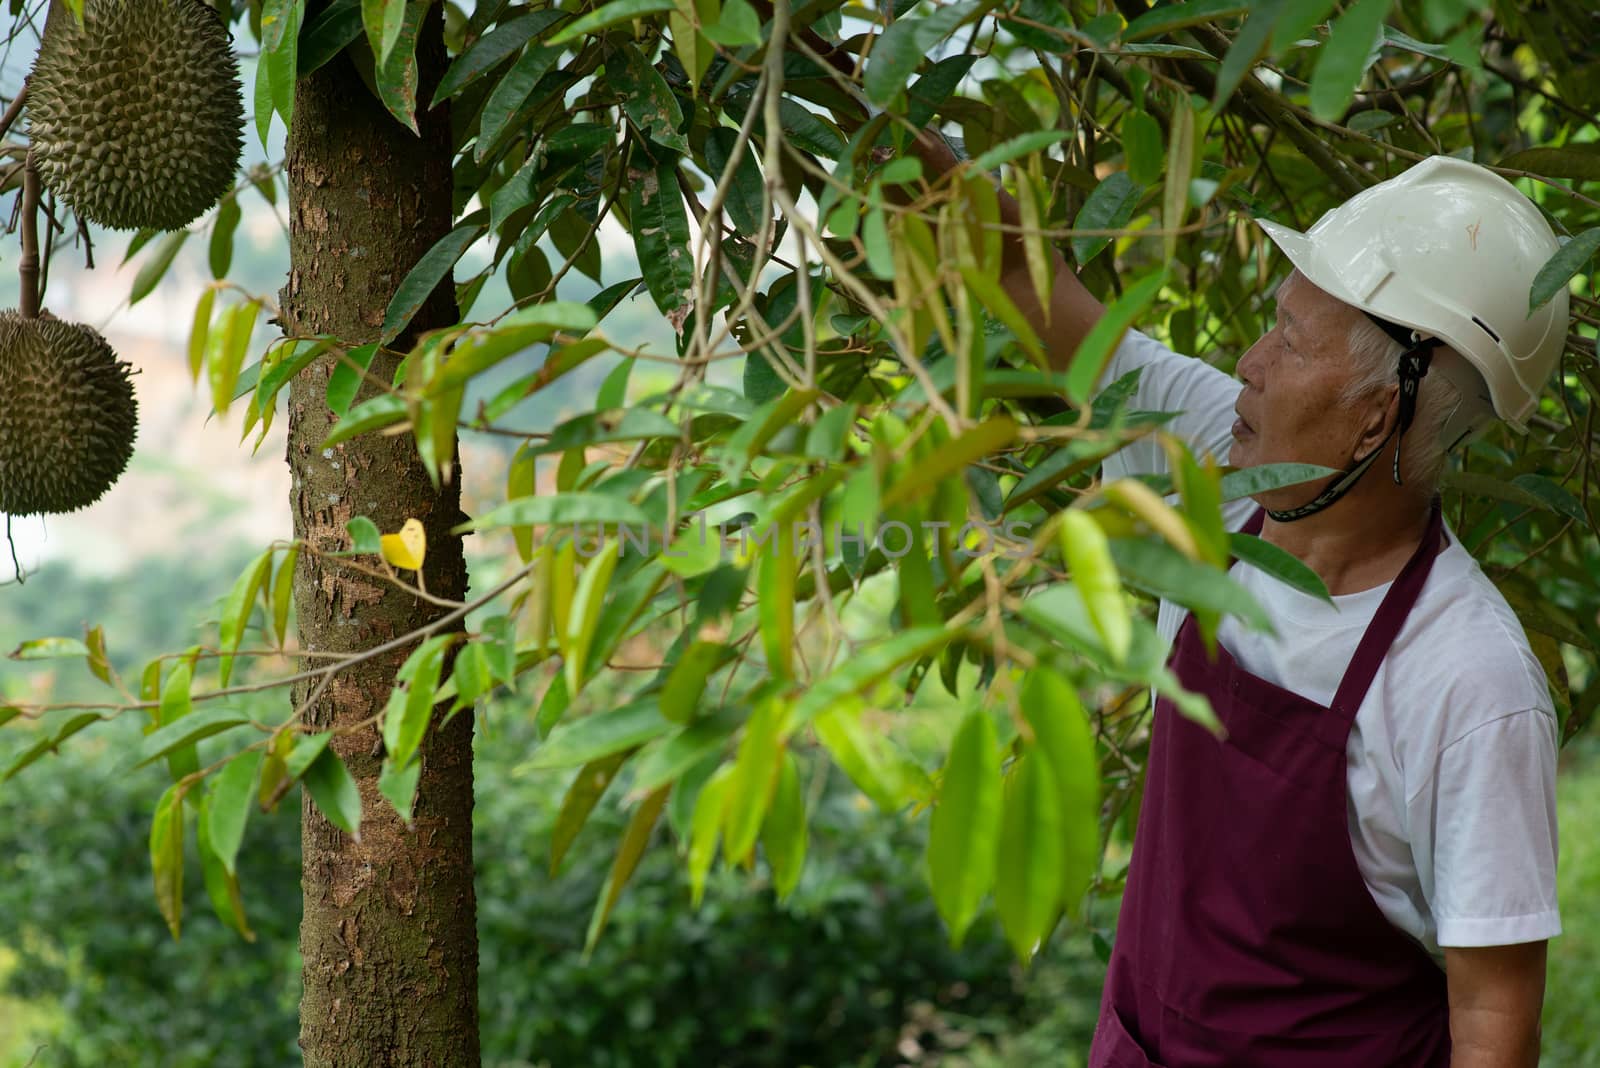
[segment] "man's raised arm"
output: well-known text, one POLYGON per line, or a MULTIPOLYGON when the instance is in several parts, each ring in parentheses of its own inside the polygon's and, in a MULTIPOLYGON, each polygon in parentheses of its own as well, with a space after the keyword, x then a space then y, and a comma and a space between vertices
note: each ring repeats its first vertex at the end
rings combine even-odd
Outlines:
MULTIPOLYGON (((1049 245, 1054 282, 1049 298, 1049 315, 1045 314, 1028 271, 1020 213, 1016 200, 1002 189, 997 189, 1001 218, 1008 226, 1020 228, 1004 232, 1001 283, 1007 294, 1038 335, 1053 369, 1064 372, 1081 341, 1106 310, 1099 300, 1091 294, 1055 248, 1049 245)), ((925 129, 919 133, 909 149, 923 164, 925 178, 931 183, 959 165, 956 155, 942 137, 925 129)))

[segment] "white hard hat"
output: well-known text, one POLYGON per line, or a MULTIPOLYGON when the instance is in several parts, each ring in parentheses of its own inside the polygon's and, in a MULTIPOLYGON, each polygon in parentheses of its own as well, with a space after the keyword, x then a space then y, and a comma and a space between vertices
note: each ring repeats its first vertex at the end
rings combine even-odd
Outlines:
POLYGON ((1452 446, 1495 414, 1522 432, 1560 358, 1568 328, 1569 294, 1563 286, 1550 301, 1528 314, 1529 293, 1536 273, 1560 248, 1554 232, 1539 210, 1509 182, 1483 167, 1451 157, 1432 156, 1396 177, 1366 189, 1325 214, 1304 234, 1271 221, 1257 220, 1265 232, 1309 281, 1331 295, 1374 316, 1443 340, 1471 366, 1439 352, 1431 365, 1454 384, 1462 400, 1443 428, 1444 445, 1452 446))

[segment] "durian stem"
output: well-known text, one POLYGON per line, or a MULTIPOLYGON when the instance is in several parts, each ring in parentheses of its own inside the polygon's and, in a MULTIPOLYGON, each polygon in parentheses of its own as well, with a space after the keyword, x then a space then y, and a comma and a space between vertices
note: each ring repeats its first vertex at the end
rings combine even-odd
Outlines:
POLYGON ((18 269, 20 288, 20 312, 24 318, 37 318, 40 310, 39 278, 40 272, 40 259, 37 223, 41 194, 41 186, 31 148, 24 163, 23 192, 20 221, 22 253, 18 269))
POLYGON ((4 137, 21 112, 27 97, 27 87, 26 83, 13 99, 0 119, 0 137, 4 137))

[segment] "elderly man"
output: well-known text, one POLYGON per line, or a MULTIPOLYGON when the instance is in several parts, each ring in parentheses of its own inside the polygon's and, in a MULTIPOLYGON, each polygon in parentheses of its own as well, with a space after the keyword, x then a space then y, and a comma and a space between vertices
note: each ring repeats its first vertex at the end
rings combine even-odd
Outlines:
MULTIPOLYGON (((1238 381, 1134 331, 1120 344, 1103 382, 1139 367, 1138 408, 1182 412, 1169 426, 1199 451, 1240 466, 1301 460, 1341 471, 1324 485, 1284 488, 1238 504, 1229 520, 1292 553, 1320 574, 1334 603, 1306 596, 1241 562, 1230 572, 1264 605, 1276 627, 1266 635, 1224 620, 1214 658, 1181 607, 1162 602, 1157 626, 1173 644, 1170 664, 1188 688, 1207 695, 1228 733, 1220 740, 1161 701, 1155 713, 1143 804, 1090 1063, 1095 1068, 1344 1068, 1536 1065, 1547 939, 1561 932, 1556 900, 1555 720, 1544 674, 1516 617, 1441 517, 1436 490, 1446 451, 1496 415, 1521 428, 1558 359, 1568 325, 1565 293, 1529 315, 1530 282, 1558 244, 1538 209, 1501 177, 1461 160, 1433 157, 1351 199, 1303 235, 1267 221, 1260 224, 1295 268, 1277 292, 1277 323, 1237 363, 1238 381)), ((1104 308, 1060 261, 1049 316, 1042 315, 1019 247, 1010 247, 1005 283, 1063 366, 1104 308)), ((1105 478, 1162 471, 1165 454, 1149 441, 1131 446, 1105 462, 1105 478)), ((946 149, 923 137, 916 151, 935 172, 954 164, 946 149)))

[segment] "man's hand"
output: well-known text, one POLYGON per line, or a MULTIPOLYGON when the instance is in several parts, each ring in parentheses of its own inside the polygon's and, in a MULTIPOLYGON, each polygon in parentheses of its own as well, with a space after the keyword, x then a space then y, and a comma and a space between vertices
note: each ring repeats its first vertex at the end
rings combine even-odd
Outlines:
POLYGON ((1532 1068, 1538 1064, 1540 1045, 1540 1019, 1546 976, 1546 941, 1523 944, 1475 948, 1445 947, 1452 1053, 1451 1068, 1532 1068))

